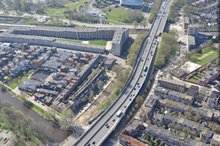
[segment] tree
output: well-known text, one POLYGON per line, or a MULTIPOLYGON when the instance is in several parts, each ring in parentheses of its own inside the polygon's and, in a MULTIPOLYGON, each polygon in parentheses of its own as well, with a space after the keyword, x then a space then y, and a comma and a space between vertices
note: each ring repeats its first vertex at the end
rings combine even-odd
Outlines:
POLYGON ((131 46, 129 50, 129 53, 127 59, 127 64, 131 66, 133 66, 137 55, 138 51, 141 46, 142 42, 145 37, 146 33, 142 34, 138 34, 138 35, 135 40, 133 44, 131 46))
POLYGON ((164 66, 168 63, 170 57, 174 56, 176 54, 177 46, 177 41, 176 36, 177 36, 176 32, 172 31, 168 32, 170 33, 163 33, 162 36, 162 40, 159 45, 157 54, 156 59, 156 66, 160 68, 164 66))
MULTIPOLYGON (((39 139, 39 136, 37 132, 35 131, 34 126, 35 128, 33 120, 30 119, 25 117, 21 112, 16 110, 12 107, 11 106, 3 105, 3 107, 1 107, 0 112, 1 119, 2 119, 2 115, 4 118, 5 124, 7 124, 10 131, 11 130, 15 135, 15 145, 21 146, 25 146, 29 143, 34 143, 31 145, 39 145, 39 141, 37 142, 35 141, 38 136, 39 139)), ((1 124, 3 121, 1 120, 1 124)))
POLYGON ((137 96, 135 100, 138 106, 142 105, 142 104, 144 100, 145 99, 141 96, 137 96))
POLYGON ((142 24, 145 29, 148 25, 148 23, 145 19, 142 23, 142 24))
POLYGON ((1 88, 1 92, 6 93, 7 92, 7 88, 6 88, 2 86, 1 88))
POLYGON ((14 10, 15 10, 23 12, 28 12, 32 9, 30 9, 33 4, 32 3, 32 2, 25 0, 14 0, 13 5, 14 10))
POLYGON ((74 115, 71 109, 67 109, 63 111, 61 117, 60 121, 60 125, 62 129, 66 129, 66 130, 70 128, 72 124, 72 120, 74 115))
POLYGON ((148 22, 151 23, 153 22, 157 14, 158 9, 159 11, 160 5, 162 0, 155 0, 154 5, 151 10, 150 16, 149 17, 148 22))
POLYGON ((89 102, 92 102, 94 98, 95 94, 93 89, 91 89, 89 95, 89 102))
POLYGON ((201 116, 199 114, 195 114, 197 115, 193 116, 194 121, 198 123, 201 119, 201 116))
POLYGON ((63 1, 57 0, 46 0, 47 5, 49 5, 51 7, 63 7, 64 5, 63 1))
POLYGON ((50 113, 52 117, 55 121, 57 120, 56 117, 58 106, 56 104, 52 104, 49 109, 50 110, 49 114, 50 113))
POLYGON ((136 29, 138 25, 138 22, 136 21, 134 21, 133 24, 135 28, 136 29))
POLYGON ((187 119, 191 120, 192 118, 192 114, 189 112, 184 112, 184 116, 185 115, 187 119))
POLYGON ((98 90, 101 91, 102 90, 104 85, 103 81, 99 80, 97 83, 98 90))

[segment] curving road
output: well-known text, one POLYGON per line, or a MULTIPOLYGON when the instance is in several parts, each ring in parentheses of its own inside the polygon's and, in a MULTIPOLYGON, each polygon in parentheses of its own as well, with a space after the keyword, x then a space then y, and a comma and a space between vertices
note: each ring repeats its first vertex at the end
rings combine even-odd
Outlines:
POLYGON ((134 68, 132 73, 125 87, 122 92, 116 100, 94 124, 93 124, 89 130, 82 135, 74 145, 77 146, 84 146, 101 145, 114 130, 118 124, 125 114, 128 108, 137 96, 141 88, 146 81, 148 82, 152 72, 154 63, 154 60, 157 48, 158 41, 157 34, 164 30, 167 19, 170 4, 170 0, 164 0, 164 1, 152 26, 151 31, 142 48, 142 53, 139 55, 137 64, 134 68))

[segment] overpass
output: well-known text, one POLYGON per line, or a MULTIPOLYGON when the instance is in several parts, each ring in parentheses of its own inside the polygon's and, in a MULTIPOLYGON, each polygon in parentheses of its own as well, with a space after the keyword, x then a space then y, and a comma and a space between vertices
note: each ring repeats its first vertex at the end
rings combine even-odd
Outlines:
POLYGON ((84 146, 101 145, 115 129, 125 114, 126 112, 137 96, 142 86, 148 82, 151 76, 153 70, 154 62, 157 50, 158 38, 157 34, 163 32, 167 20, 169 9, 170 4, 170 0, 164 0, 162 5, 155 20, 148 37, 145 41, 142 46, 140 55, 138 56, 136 64, 130 76, 128 81, 120 94, 111 106, 105 110, 105 111, 94 123, 89 130, 84 133, 78 140, 73 146, 84 146))

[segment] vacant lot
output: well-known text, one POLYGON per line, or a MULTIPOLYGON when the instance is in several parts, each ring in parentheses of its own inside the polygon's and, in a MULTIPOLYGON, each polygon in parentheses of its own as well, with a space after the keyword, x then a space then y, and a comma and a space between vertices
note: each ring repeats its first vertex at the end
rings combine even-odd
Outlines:
POLYGON ((190 56, 190 60, 198 64, 203 65, 207 64, 208 63, 213 60, 219 56, 219 51, 215 49, 212 47, 207 47, 203 49, 202 48, 202 53, 197 53, 193 54, 190 56))

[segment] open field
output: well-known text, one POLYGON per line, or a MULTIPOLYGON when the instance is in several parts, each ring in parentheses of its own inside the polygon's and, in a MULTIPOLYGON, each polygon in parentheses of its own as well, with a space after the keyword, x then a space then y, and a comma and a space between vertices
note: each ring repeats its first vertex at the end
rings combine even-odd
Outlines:
POLYGON ((202 50, 202 54, 197 53, 193 54, 190 56, 190 60, 198 64, 203 65, 207 64, 208 63, 213 60, 219 56, 219 51, 211 47, 207 47, 203 49, 202 50))
POLYGON ((102 40, 92 40, 88 42, 90 43, 88 44, 101 46, 106 46, 107 42, 108 41, 102 40))
POLYGON ((78 42, 76 43, 82 42, 80 40, 70 39, 56 38, 56 41, 66 42, 73 43, 78 42))
POLYGON ((139 22, 143 20, 143 16, 142 14, 138 14, 134 11, 133 10, 121 7, 116 7, 118 8, 113 8, 108 12, 107 13, 107 20, 112 23, 119 24, 128 23, 139 22))
POLYGON ((108 11, 107 17, 109 21, 115 23, 122 22, 126 15, 129 15, 131 12, 128 10, 124 8, 113 8, 109 13, 108 11))
MULTIPOLYGON (((89 40, 88 42, 90 43, 88 44, 101 46, 106 46, 107 42, 108 41, 102 40, 89 40)), ((69 39, 57 38, 56 39, 57 41, 66 42, 73 43, 77 42, 75 43, 80 43, 82 40, 69 39)))
POLYGON ((45 13, 51 16, 58 16, 63 15, 65 11, 69 10, 73 10, 81 6, 86 2, 88 2, 88 0, 79 0, 76 2, 69 2, 66 4, 65 4, 63 8, 47 8, 45 11, 45 13))

